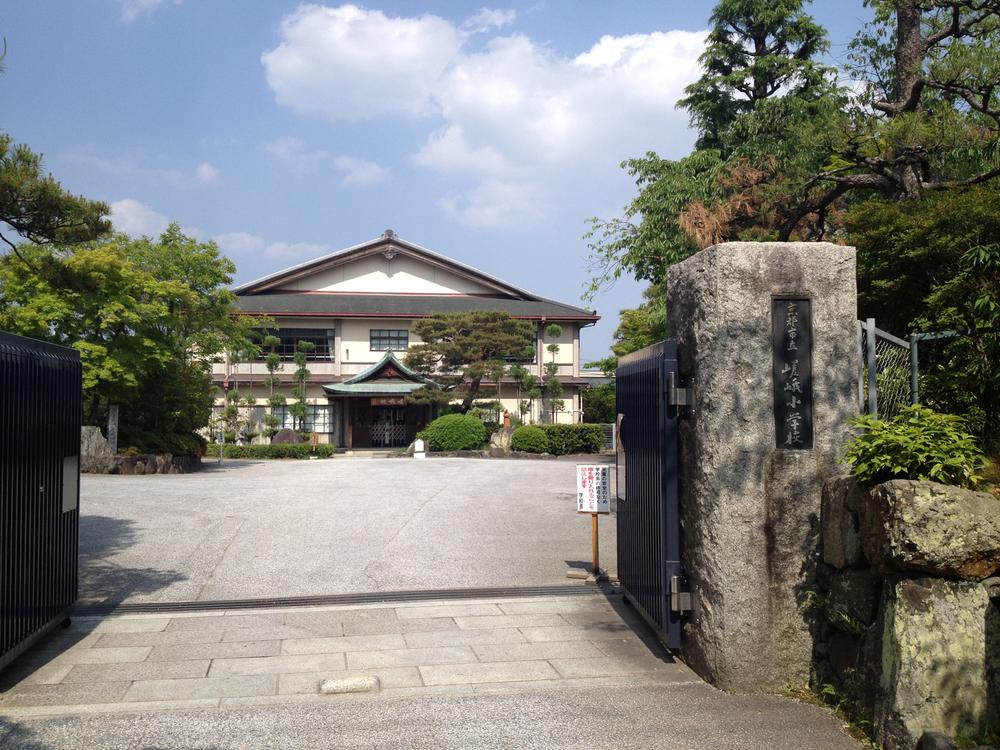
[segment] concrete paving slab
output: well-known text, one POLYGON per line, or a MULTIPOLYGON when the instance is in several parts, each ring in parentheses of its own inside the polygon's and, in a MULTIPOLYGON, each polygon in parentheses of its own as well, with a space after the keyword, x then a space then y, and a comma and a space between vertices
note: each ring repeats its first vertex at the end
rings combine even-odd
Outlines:
POLYGON ((284 615, 255 614, 253 615, 231 615, 219 617, 212 616, 172 618, 165 628, 168 631, 196 630, 200 631, 216 629, 224 631, 240 628, 268 628, 283 625, 284 615))
POLYGON ((257 628, 240 628, 222 631, 221 642, 257 641, 286 640, 284 639, 315 637, 315 633, 309 629, 290 625, 278 625, 273 627, 257 628))
POLYGON ((181 643, 188 644, 217 642, 221 640, 224 631, 214 629, 199 631, 170 631, 148 632, 113 633, 99 634, 99 639, 91 647, 96 649, 140 646, 149 646, 168 645, 181 643))
POLYGON ((555 627, 565 625, 567 621, 557 614, 521 614, 517 615, 506 615, 484 616, 456 617, 455 621, 460 629, 512 628, 531 627, 555 627))
POLYGON ((347 666, 351 669, 376 669, 382 667, 407 666, 417 666, 429 664, 449 664, 476 661, 476 656, 469 646, 457 647, 415 648, 392 650, 347 653, 347 666))
POLYGON ((158 679, 204 677, 208 670, 210 660, 190 660, 171 662, 150 662, 115 664, 93 664, 75 665, 63 680, 65 684, 73 683, 94 684, 104 682, 128 681, 158 679))
POLYGON ((508 615, 521 614, 557 614, 561 615, 578 612, 613 613, 617 611, 602 597, 595 596, 593 597, 565 598, 540 600, 519 600, 503 602, 498 604, 503 613, 508 615))
POLYGON ((559 675, 547 661, 516 661, 512 662, 478 663, 445 665, 426 665, 419 668, 423 680, 426 685, 463 685, 467 684, 558 679, 559 675))
POLYGON ((517 628, 493 628, 490 629, 446 631, 426 633, 409 633, 404 636, 407 646, 413 648, 443 646, 458 646, 482 644, 524 643, 525 639, 517 628))
POLYGON ((437 618, 397 619, 393 611, 393 619, 373 620, 360 620, 346 621, 342 622, 344 635, 369 635, 399 633, 420 633, 457 630, 458 626, 452 618, 437 618))
POLYGON ((132 684, 124 697, 124 701, 182 700, 275 694, 277 690, 277 675, 254 675, 235 677, 212 677, 197 679, 172 679, 137 681, 132 684))
POLYGON ((569 625, 558 627, 529 627, 521 628, 521 632, 529 642, 558 641, 585 640, 612 640, 631 635, 633 631, 627 623, 599 623, 587 625, 569 625))
POLYGON ((116 618, 109 619, 79 618, 74 618, 68 630, 96 634, 119 633, 156 632, 163 630, 172 621, 168 618, 130 618, 126 619, 116 618))
POLYGON ((214 659, 209 673, 209 677, 219 677, 327 671, 338 671, 347 668, 344 653, 321 654, 287 655, 256 658, 214 659))
POLYGON ((592 643, 583 641, 571 641, 567 642, 519 643, 484 645, 476 645, 472 648, 481 662, 497 662, 560 659, 595 658, 603 656, 602 652, 597 649, 592 643))
POLYGON ((431 606, 401 606, 396 608, 396 614, 399 619, 448 618, 482 616, 502 615, 502 612, 497 604, 440 604, 431 606))
POLYGON ((316 654, 405 648, 407 644, 402 634, 381 634, 375 635, 347 636, 323 638, 288 639, 283 642, 281 649, 283 654, 316 654))
POLYGON ((0 698, 0 716, 9 707, 49 705, 71 706, 77 704, 120 702, 130 684, 128 681, 95 683, 19 685, 5 692, 0 698))
POLYGON ((656 660, 651 659, 640 662, 633 661, 625 662, 607 657, 581 659, 576 658, 566 659, 552 659, 550 663, 559 673, 560 677, 569 678, 601 677, 663 670, 670 666, 656 660))
POLYGON ((281 651, 281 641, 277 640, 267 641, 245 641, 192 644, 177 644, 157 646, 151 649, 147 662, 176 662, 190 660, 277 656, 281 651))
POLYGON ((100 664, 130 662, 141 662, 145 660, 152 650, 152 646, 136 646, 132 647, 120 647, 73 649, 63 652, 56 657, 56 661, 63 663, 78 664, 100 664))

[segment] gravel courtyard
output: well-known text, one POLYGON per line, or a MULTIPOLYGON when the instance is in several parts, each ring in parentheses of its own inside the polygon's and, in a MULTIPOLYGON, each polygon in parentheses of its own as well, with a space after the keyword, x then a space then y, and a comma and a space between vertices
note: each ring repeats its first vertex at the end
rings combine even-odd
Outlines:
MULTIPOLYGON (((565 584, 567 567, 582 567, 590 558, 590 517, 575 513, 575 465, 573 461, 337 458, 323 461, 231 462, 190 475, 115 476, 83 475, 81 490, 81 601, 90 602, 186 601, 351 593, 395 590, 565 584)), ((601 518, 602 565, 614 569, 614 516, 601 518)))

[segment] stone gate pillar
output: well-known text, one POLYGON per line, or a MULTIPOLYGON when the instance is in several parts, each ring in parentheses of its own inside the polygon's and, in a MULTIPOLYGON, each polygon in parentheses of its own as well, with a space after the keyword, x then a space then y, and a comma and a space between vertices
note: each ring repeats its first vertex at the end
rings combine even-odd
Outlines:
POLYGON ((693 593, 693 610, 685 631, 684 659, 702 676, 722 689, 744 692, 770 692, 808 681, 811 657, 809 594, 815 587, 822 483, 836 472, 851 416, 856 415, 858 366, 855 249, 827 243, 738 243, 712 246, 667 270, 668 335, 678 341, 682 379, 693 387, 693 409, 681 427, 682 464, 681 493, 685 567, 693 593))

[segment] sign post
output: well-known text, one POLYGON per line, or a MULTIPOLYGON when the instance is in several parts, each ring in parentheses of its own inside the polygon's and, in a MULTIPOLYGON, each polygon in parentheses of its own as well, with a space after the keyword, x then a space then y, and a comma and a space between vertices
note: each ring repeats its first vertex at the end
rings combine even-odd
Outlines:
POLYGON ((599 514, 610 514, 610 467, 606 465, 577 465, 577 513, 591 513, 592 547, 593 566, 592 571, 595 578, 602 574, 599 563, 599 514))

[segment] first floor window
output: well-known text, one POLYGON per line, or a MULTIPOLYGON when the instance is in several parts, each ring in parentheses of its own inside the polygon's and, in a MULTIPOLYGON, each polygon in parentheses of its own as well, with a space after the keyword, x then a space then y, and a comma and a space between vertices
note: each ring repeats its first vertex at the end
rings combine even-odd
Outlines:
POLYGON ((388 329, 370 329, 370 349, 373 351, 405 351, 408 347, 408 330, 388 329))
MULTIPOLYGON (((305 420, 304 431, 322 433, 333 433, 333 405, 307 405, 307 415, 305 420)), ((279 418, 279 428, 295 428, 294 419, 288 404, 275 408, 275 415, 279 418)))

